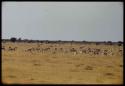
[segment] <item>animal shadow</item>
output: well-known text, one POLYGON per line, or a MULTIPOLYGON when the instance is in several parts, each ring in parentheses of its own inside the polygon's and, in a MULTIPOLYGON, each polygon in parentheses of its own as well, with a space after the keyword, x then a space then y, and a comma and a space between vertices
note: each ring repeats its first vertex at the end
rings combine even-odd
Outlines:
POLYGON ((91 66, 87 66, 86 65, 85 70, 93 70, 93 67, 91 66))
POLYGON ((119 67, 123 67, 123 65, 119 65, 119 67))
POLYGON ((16 78, 16 76, 12 75, 7 76, 10 78, 16 78))
POLYGON ((74 66, 79 67, 80 67, 84 65, 85 64, 78 64, 74 66))
POLYGON ((40 64, 39 63, 35 63, 32 65, 36 66, 40 66, 40 64))

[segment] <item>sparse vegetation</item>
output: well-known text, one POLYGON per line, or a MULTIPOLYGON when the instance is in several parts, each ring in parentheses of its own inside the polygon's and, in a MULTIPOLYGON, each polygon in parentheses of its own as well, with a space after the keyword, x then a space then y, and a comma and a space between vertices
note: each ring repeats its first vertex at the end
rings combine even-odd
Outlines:
POLYGON ((14 37, 13 37, 9 40, 12 42, 16 42, 17 39, 14 37))
MULTIPOLYGON (((2 43, 2 46, 4 46, 5 50, 2 50, 2 81, 5 83, 13 83, 26 84, 24 83, 33 84, 31 83, 38 84, 68 84, 66 83, 75 84, 87 84, 85 83, 92 84, 122 84, 123 82, 123 55, 118 53, 119 49, 123 51, 123 46, 113 45, 113 42, 111 46, 101 43, 103 44, 96 45, 96 43, 90 44, 92 45, 76 42, 74 41, 71 46, 70 42, 66 43, 62 41, 58 41, 62 43, 61 44, 57 42, 47 41, 40 41, 38 47, 38 41, 34 42, 34 40, 30 40, 30 44, 28 39, 24 41, 26 42, 20 42, 22 43, 16 42, 14 43, 10 41, 5 43, 2 43), (105 55, 96 53, 94 54, 92 50, 95 50, 96 52, 104 53, 102 52, 100 51, 105 51, 107 52, 103 52, 108 54, 105 55), (86 52, 80 53, 82 52, 77 52, 81 49, 85 49, 84 48, 86 49, 86 52), (115 55, 110 54, 112 51, 115 55), (42 49, 45 51, 40 51, 40 49, 42 49), (73 52, 67 50, 73 50, 73 52), (13 49, 16 48, 15 50, 10 50, 13 49), (74 53, 75 50, 76 53, 74 53)), ((23 41, 25 40, 20 40, 23 41)))

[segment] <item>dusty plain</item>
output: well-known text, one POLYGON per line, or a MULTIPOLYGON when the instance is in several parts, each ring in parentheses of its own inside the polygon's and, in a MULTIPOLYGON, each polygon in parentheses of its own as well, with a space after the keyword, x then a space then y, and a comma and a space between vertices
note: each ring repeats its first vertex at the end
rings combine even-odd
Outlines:
POLYGON ((123 48, 123 46, 111 45, 98 45, 92 44, 88 45, 76 44, 71 45, 69 44, 43 44, 39 46, 42 47, 48 47, 52 45, 53 46, 65 48, 69 48, 73 47, 76 48, 82 46, 90 47, 90 48, 111 49, 114 53, 114 55, 106 55, 108 56, 102 55, 97 55, 81 54, 77 54, 75 55, 71 53, 70 52, 65 54, 61 52, 58 52, 54 54, 50 52, 43 53, 34 51, 33 53, 29 52, 26 52, 25 50, 32 47, 37 47, 37 43, 14 43, 8 42, 6 43, 2 43, 2 47, 3 46, 8 49, 9 46, 13 47, 17 47, 17 50, 15 51, 2 50, 2 82, 8 84, 122 84, 123 82, 123 55, 118 54, 118 50, 123 48))

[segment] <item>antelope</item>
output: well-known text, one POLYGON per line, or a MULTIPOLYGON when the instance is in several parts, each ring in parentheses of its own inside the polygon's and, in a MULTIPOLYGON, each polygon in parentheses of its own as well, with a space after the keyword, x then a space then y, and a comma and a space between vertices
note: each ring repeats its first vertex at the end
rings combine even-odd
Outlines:
POLYGON ((107 55, 108 54, 108 50, 104 50, 104 53, 102 54, 107 55))
POLYGON ((74 54, 72 55, 74 55, 78 54, 77 50, 73 48, 69 50, 71 51, 70 52, 74 54))
POLYGON ((18 48, 16 47, 12 48, 10 47, 9 46, 9 51, 14 51, 18 48))

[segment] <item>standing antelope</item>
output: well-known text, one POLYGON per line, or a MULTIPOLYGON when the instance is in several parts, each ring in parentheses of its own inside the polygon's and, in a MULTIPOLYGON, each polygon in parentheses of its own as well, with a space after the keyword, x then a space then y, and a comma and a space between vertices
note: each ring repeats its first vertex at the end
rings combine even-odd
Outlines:
POLYGON ((18 48, 17 47, 11 48, 13 47, 9 47, 9 51, 14 51, 18 48))

